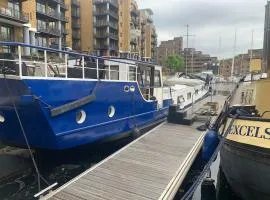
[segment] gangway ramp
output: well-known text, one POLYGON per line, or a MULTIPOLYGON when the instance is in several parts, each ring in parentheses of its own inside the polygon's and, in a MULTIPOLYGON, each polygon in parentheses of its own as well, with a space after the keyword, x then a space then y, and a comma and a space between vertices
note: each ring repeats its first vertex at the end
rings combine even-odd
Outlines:
MULTIPOLYGON (((110 156, 104 160, 46 196, 40 199, 59 200, 84 200, 88 199, 99 200, 108 200, 115 199, 124 200, 173 199, 180 185, 188 172, 202 145, 205 134, 205 132, 201 132, 196 129, 202 123, 195 122, 192 126, 178 125, 165 122, 155 128, 110 156)), ((221 106, 226 98, 222 96, 216 96, 213 100, 219 102, 221 106)))

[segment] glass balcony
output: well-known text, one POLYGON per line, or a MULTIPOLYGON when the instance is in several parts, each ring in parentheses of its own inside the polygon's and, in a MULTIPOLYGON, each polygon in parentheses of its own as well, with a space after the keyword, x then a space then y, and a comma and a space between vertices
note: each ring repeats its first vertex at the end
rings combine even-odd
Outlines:
POLYGON ((18 10, 2 7, 0 7, 0 16, 2 17, 9 18, 7 19, 18 21, 24 23, 28 23, 29 21, 29 20, 28 16, 24 13, 18 10))
POLYGON ((118 0, 93 0, 94 5, 95 4, 99 4, 108 3, 116 7, 117 9, 119 5, 118 4, 118 0))
POLYGON ((46 26, 38 26, 37 28, 38 32, 47 34, 59 37, 61 36, 60 30, 57 28, 53 28, 46 26))

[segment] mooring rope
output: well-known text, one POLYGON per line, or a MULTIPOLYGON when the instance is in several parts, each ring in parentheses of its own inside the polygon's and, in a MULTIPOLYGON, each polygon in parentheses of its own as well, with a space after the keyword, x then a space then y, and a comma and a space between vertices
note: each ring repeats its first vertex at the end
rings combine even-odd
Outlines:
POLYGON ((30 145, 28 141, 25 130, 22 123, 18 110, 14 101, 12 97, 12 92, 10 88, 6 78, 6 74, 4 72, 4 78, 6 87, 7 87, 9 98, 10 98, 13 105, 14 110, 20 126, 20 128, 23 134, 24 139, 26 143, 27 147, 28 150, 32 161, 37 175, 38 186, 38 190, 41 191, 41 181, 39 180, 43 180, 48 186, 50 185, 45 178, 41 175, 36 162, 33 154, 31 150, 30 145))

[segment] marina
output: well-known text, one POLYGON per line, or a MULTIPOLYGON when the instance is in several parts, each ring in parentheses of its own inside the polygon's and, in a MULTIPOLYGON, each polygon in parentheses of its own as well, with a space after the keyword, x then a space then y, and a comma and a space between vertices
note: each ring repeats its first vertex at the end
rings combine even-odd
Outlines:
POLYGON ((266 0, 266 5, 259 1, 231 1, 191 0, 187 1, 125 0, 1 0, 0 7, 0 200, 257 200, 270 200, 270 91, 270 1, 266 0))

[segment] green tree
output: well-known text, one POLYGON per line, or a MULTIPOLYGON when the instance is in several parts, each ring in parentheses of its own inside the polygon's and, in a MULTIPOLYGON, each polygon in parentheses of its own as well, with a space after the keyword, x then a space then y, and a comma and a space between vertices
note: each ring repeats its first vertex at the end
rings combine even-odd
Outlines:
POLYGON ((178 55, 169 55, 171 56, 167 56, 166 60, 165 58, 166 67, 168 67, 169 68, 171 72, 180 72, 183 68, 184 66, 184 62, 183 58, 178 55))

